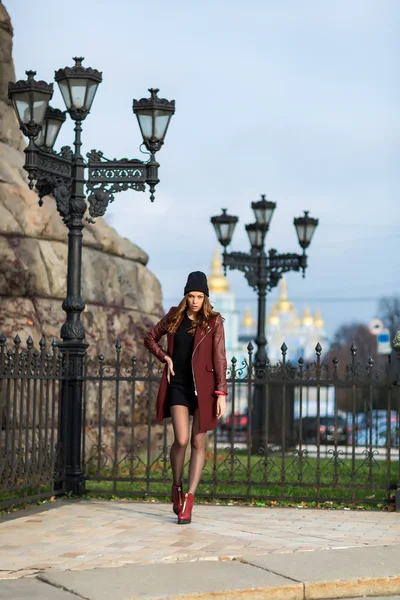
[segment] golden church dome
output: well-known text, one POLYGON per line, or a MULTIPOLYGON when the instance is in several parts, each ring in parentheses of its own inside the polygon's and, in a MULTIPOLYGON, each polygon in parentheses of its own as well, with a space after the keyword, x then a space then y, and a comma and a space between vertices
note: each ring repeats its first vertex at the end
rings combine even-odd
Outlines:
POLYGON ((242 327, 247 329, 251 329, 255 326, 255 321, 252 315, 250 307, 246 307, 244 315, 241 323, 242 327))
POLYGON ((224 277, 222 267, 222 263, 219 250, 217 248, 214 253, 213 259, 211 265, 211 273, 208 278, 209 292, 218 294, 221 293, 225 293, 229 291, 229 283, 226 277, 224 277))
POLYGON ((282 278, 280 282, 279 287, 280 293, 279 298, 274 304, 271 310, 271 315, 274 309, 277 313, 285 314, 290 312, 293 308, 292 303, 288 300, 287 293, 287 284, 285 278, 282 278))
POLYGON ((272 325, 278 325, 280 324, 280 320, 277 309, 274 304, 271 310, 267 320, 268 323, 272 325))
POLYGON ((314 323, 315 327, 320 328, 322 329, 324 326, 324 321, 322 318, 321 312, 319 310, 315 312, 314 323))
POLYGON ((302 321, 303 325, 310 326, 314 324, 314 320, 311 314, 310 308, 309 307, 305 307, 302 318, 302 321))

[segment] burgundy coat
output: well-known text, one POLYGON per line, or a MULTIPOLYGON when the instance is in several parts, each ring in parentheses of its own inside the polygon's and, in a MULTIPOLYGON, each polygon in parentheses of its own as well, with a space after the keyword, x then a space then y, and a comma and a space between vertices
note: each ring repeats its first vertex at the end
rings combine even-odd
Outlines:
MULTIPOLYGON (((205 432, 216 428, 217 424, 216 411, 217 391, 227 393, 226 372, 227 367, 223 321, 219 313, 217 316, 209 321, 208 329, 205 335, 199 327, 196 329, 192 357, 192 363, 195 385, 198 401, 200 421, 200 432, 205 432)), ((173 356, 174 342, 174 334, 168 333, 167 329, 170 319, 176 310, 173 306, 168 313, 153 327, 144 339, 145 346, 163 363, 165 355, 173 356), (167 333, 167 353, 158 343, 161 337, 167 333)), ((157 418, 159 422, 170 416, 167 398, 168 393, 167 366, 166 364, 160 384, 157 400, 157 418)))

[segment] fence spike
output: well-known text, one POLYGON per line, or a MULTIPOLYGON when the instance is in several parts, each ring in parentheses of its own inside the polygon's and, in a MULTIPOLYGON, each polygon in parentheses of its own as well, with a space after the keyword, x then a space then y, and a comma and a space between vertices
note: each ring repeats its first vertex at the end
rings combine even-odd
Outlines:
POLYGON ((98 360, 101 362, 103 362, 105 358, 104 355, 100 354, 99 356, 98 354, 98 360))
POLYGON ((45 348, 46 344, 45 336, 43 334, 39 342, 39 345, 42 350, 45 348))
POLYGON ((21 340, 18 334, 17 334, 14 339, 14 344, 17 346, 19 346, 21 342, 21 340))
POLYGON ((4 333, 3 332, 0 336, 0 345, 3 346, 6 344, 7 339, 4 333))
POLYGON ((301 356, 298 360, 298 362, 301 368, 304 364, 304 358, 302 357, 301 356))
POLYGON ((29 350, 31 350, 33 346, 33 340, 31 336, 30 335, 27 339, 27 346, 29 350))
POLYGON ((319 342, 318 342, 315 348, 316 353, 317 355, 321 355, 322 352, 322 348, 319 342))
POLYGON ((353 342, 351 347, 350 349, 352 356, 356 356, 355 355, 357 352, 357 348, 354 342, 353 342))
POLYGON ((283 355, 286 355, 288 348, 285 342, 284 342, 281 347, 281 351, 283 355))
POLYGON ((252 353, 254 349, 254 347, 251 341, 250 341, 247 346, 247 349, 249 353, 252 353))
POLYGON ((122 346, 122 345, 119 337, 118 336, 116 343, 115 342, 115 347, 118 353, 119 351, 120 353, 122 346))
POLYGON ((235 365, 237 364, 237 360, 234 356, 231 360, 232 364, 235 365))

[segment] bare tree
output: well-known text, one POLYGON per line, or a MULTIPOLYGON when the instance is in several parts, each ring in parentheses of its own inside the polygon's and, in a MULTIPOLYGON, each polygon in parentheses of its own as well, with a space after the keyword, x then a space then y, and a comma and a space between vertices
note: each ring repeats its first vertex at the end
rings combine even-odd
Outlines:
MULTIPOLYGON (((352 357, 350 348, 354 345, 357 349, 356 356, 356 363, 367 366, 367 362, 370 357, 374 359, 374 366, 378 367, 383 364, 384 360, 377 352, 377 343, 376 336, 370 333, 368 329, 365 325, 357 323, 341 325, 334 335, 332 344, 326 358, 327 362, 331 365, 334 358, 339 359, 339 371, 342 378, 345 373, 347 364, 351 363, 352 357)), ((364 389, 358 388, 353 391, 348 388, 338 389, 336 393, 337 408, 346 412, 350 412, 354 409, 356 412, 364 410, 368 394, 364 389)))
POLYGON ((351 356, 350 351, 352 344, 356 345, 357 351, 357 361, 366 364, 368 358, 372 357, 375 361, 379 360, 377 349, 377 343, 376 336, 372 335, 364 324, 352 323, 354 324, 344 324, 338 328, 334 336, 328 355, 328 359, 336 356, 339 360, 339 364, 344 365, 349 362, 351 356))
POLYGON ((378 306, 378 314, 390 332, 390 338, 391 342, 392 342, 396 334, 400 329, 400 296, 393 296, 391 297, 384 297, 380 299, 378 306))

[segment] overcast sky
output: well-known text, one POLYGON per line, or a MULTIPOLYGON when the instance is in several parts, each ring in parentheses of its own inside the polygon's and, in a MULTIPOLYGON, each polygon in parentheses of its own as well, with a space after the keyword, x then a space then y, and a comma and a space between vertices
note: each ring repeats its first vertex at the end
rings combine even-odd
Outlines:
MULTIPOLYGON (((24 78, 25 69, 36 69, 39 78, 51 81, 57 68, 73 64, 72 56, 85 56, 85 64, 103 72, 103 79, 83 131, 84 150, 101 149, 107 157, 139 158, 140 133, 132 109, 132 99, 147 96, 147 87, 160 87, 160 95, 176 101, 176 112, 158 158, 161 165, 155 204, 150 204, 148 193, 126 192, 119 194, 107 217, 110 224, 150 254, 149 267, 162 282, 166 306, 180 299, 188 271, 200 269, 208 273, 210 260, 217 243, 209 218, 223 207, 240 218, 231 249, 248 250, 249 244, 243 225, 253 221, 250 203, 264 193, 278 204, 266 243, 281 252, 299 251, 292 219, 307 210, 321 222, 309 251, 309 268, 304 280, 297 272, 287 276, 289 293, 300 308, 322 309, 329 336, 342 322, 366 321, 375 316, 378 296, 400 294, 399 67, 399 0, 250 0, 246 2, 235 0, 154 0, 147 2, 132 0, 71 0, 62 3, 48 0, 2 0, 10 13, 15 31, 14 56, 17 78, 24 78)), ((241 312, 248 303, 256 310, 256 296, 240 272, 230 272, 229 278, 241 312)), ((72 123, 68 121, 58 141, 59 146, 72 143, 72 123)), ((58 88, 51 105, 64 108, 58 88)))

